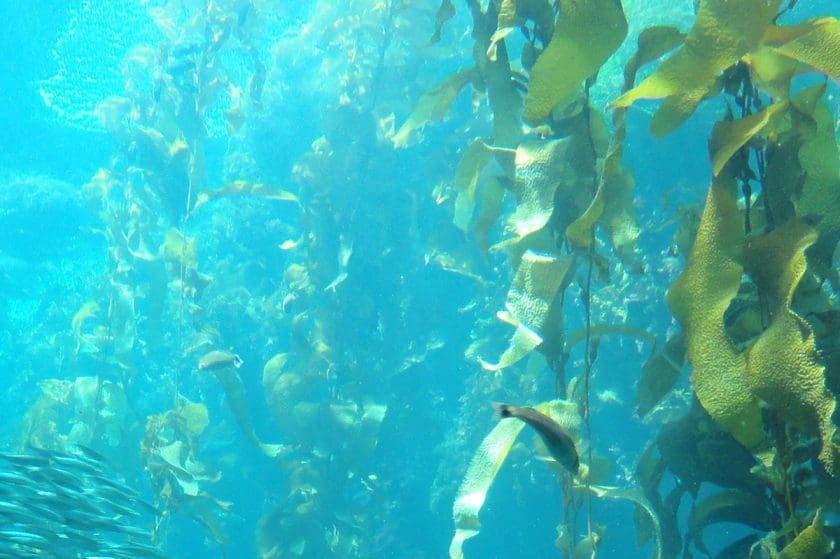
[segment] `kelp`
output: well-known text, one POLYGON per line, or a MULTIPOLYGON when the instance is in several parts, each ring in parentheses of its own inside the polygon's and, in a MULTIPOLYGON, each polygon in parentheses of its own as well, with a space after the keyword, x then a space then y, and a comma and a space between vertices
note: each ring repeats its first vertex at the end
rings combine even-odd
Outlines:
POLYGON ((721 121, 716 124, 713 130, 710 146, 713 171, 713 175, 717 176, 731 157, 756 135, 760 133, 766 127, 773 127, 775 118, 788 108, 789 102, 782 100, 756 113, 737 120, 721 121))
POLYGON ((485 139, 475 139, 466 149, 456 168, 454 180, 457 193, 455 202, 453 222, 460 229, 466 233, 471 223, 476 203, 477 187, 479 176, 491 157, 491 152, 485 139))
POLYGON ((444 24, 455 15, 456 11, 455 7, 451 0, 442 0, 436 14, 435 23, 435 30, 430 40, 430 44, 440 42, 442 29, 444 24))
POLYGON ((549 355, 557 355, 563 348, 563 294, 574 270, 574 257, 543 255, 529 250, 524 253, 508 296, 504 311, 500 311, 497 315, 499 319, 510 324, 516 328, 508 348, 502 355, 497 363, 493 364, 481 361, 482 367, 491 371, 496 371, 514 364, 536 348, 549 355))
POLYGON ((199 363, 199 368, 211 371, 222 386, 235 419, 245 436, 267 456, 276 457, 286 450, 284 445, 264 443, 257 435, 251 416, 250 407, 247 400, 247 395, 244 383, 236 370, 241 364, 241 360, 234 360, 239 357, 230 353, 231 359, 225 359, 223 352, 212 351, 203 356, 199 363))
POLYGON ((626 107, 639 99, 666 98, 651 121, 651 132, 657 136, 663 136, 671 132, 693 113, 702 100, 716 89, 718 76, 727 68, 735 64, 741 57, 757 47, 765 30, 777 12, 779 0, 750 0, 739 2, 730 2, 726 0, 701 0, 694 24, 685 39, 684 45, 663 63, 654 73, 633 89, 625 93, 612 103, 617 107, 626 107))
POLYGON ((561 0, 559 17, 549 43, 537 59, 529 76, 528 93, 525 99, 523 118, 527 123, 535 125, 547 118, 552 110, 561 110, 572 101, 578 92, 583 81, 596 74, 605 61, 622 44, 627 32, 627 23, 620 3, 612 0, 592 0, 585 2, 576 2, 569 0, 561 0))
POLYGON ((713 494, 695 504, 691 511, 688 521, 688 529, 687 540, 701 552, 710 557, 710 553, 703 540, 703 534, 704 530, 719 523, 732 523, 744 525, 762 532, 772 531, 778 524, 778 518, 772 509, 772 505, 765 495, 747 492, 737 489, 728 489, 713 494))
MULTIPOLYGON (((721 74, 741 61, 745 63, 758 84, 777 97, 786 98, 791 78, 797 73, 814 70, 827 74, 836 80, 840 79, 840 67, 837 62, 840 51, 840 22, 833 17, 815 18, 796 26, 778 26, 772 23, 779 6, 779 0, 752 0, 737 2, 722 0, 701 0, 694 25, 686 37, 683 47, 663 63, 654 74, 613 102, 615 107, 625 107, 640 99, 661 98, 665 99, 651 122, 651 132, 658 137, 669 134, 693 113, 702 100, 714 94, 721 86, 721 74)), ((715 163, 716 175, 722 165, 718 159, 715 163)), ((772 114, 763 117, 747 117, 759 122, 772 114)), ((738 126, 749 128, 748 121, 738 126)))
POLYGON ((786 422, 810 434, 819 435, 822 440, 821 460, 831 472, 837 468, 837 448, 833 438, 836 431, 832 418, 836 405, 834 398, 825 385, 825 369, 820 363, 810 327, 799 315, 790 309, 795 290, 806 270, 805 251, 816 239, 815 231, 795 218, 772 232, 748 244, 746 269, 766 298, 772 320, 769 326, 747 351, 747 378, 754 393, 774 407, 786 422))
POLYGON ((409 144, 409 138, 412 132, 423 127, 430 120, 441 119, 446 115, 461 90, 475 78, 475 68, 467 68, 450 76, 422 96, 411 113, 391 139, 395 148, 406 148, 409 144))
POLYGON ((104 379, 98 376, 79 376, 72 380, 46 379, 37 383, 42 393, 26 413, 18 435, 20 448, 31 447, 63 450, 72 445, 83 445, 95 448, 118 448, 124 450, 128 441, 129 423, 132 415, 122 382, 104 379))
POLYGON ((221 197, 246 195, 276 201, 298 202, 297 196, 290 192, 262 183, 239 180, 235 180, 219 188, 205 191, 198 195, 192 209, 194 211, 209 201, 217 199, 221 197))
MULTIPOLYGON (((507 418, 500 421, 483 440, 471 461, 470 465, 460 486, 453 507, 453 518, 456 530, 450 545, 449 552, 450 559, 461 559, 465 556, 463 546, 466 540, 476 536, 480 530, 479 514, 484 504, 487 494, 518 436, 524 427, 524 423, 514 418, 507 418)), ((533 406, 537 411, 549 415, 571 434, 579 432, 581 419, 576 404, 566 401, 557 400, 533 406)))
MULTIPOLYGON (((140 444, 140 456, 157 498, 167 511, 177 510, 204 526, 217 544, 223 546, 228 540, 217 516, 218 512, 228 512, 232 503, 217 499, 207 491, 207 485, 221 481, 222 474, 201 462, 198 457, 200 450, 199 438, 204 432, 209 422, 209 413, 204 405, 180 396, 176 407, 161 414, 148 416, 143 437, 140 444)), ((166 513, 159 518, 155 528, 156 533, 163 528, 166 517, 166 513)))
POLYGON ((779 555, 779 559, 819 559, 829 556, 834 548, 834 542, 828 535, 824 533, 822 524, 821 511, 817 510, 812 522, 803 530, 783 549, 779 555))
POLYGON ((643 416, 653 409, 673 388, 678 380, 685 361, 685 339, 683 333, 678 333, 667 340, 662 350, 653 354, 643 365, 634 403, 639 416, 643 416))
POLYGON ((699 400, 706 410, 742 443, 749 448, 756 448, 765 440, 758 400, 749 389, 745 373, 746 357, 734 347, 724 328, 723 315, 740 287, 743 270, 742 260, 743 240, 742 223, 735 201, 732 181, 719 176, 710 188, 693 249, 683 272, 670 288, 667 298, 672 313, 682 325, 686 335, 687 354, 693 368, 692 380, 699 400))

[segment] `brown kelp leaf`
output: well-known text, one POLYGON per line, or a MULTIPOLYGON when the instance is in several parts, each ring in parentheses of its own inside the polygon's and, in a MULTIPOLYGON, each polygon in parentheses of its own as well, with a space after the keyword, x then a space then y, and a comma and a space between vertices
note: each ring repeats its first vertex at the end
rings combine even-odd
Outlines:
POLYGON ((554 255, 538 254, 529 250, 523 255, 505 304, 506 310, 496 313, 500 319, 516 327, 514 334, 509 346, 496 364, 481 362, 482 367, 491 371, 496 371, 514 364, 534 349, 545 344, 540 350, 550 355, 563 350, 563 323, 562 316, 563 294, 574 270, 575 257, 567 255, 554 255))
POLYGON ((663 136, 671 132, 690 116, 705 96, 715 89, 715 82, 723 70, 735 64, 744 55, 758 47, 763 34, 777 12, 779 0, 747 0, 736 2, 725 0, 701 0, 695 21, 681 48, 660 65, 656 71, 636 87, 620 96, 612 105, 624 108, 639 99, 666 98, 650 124, 654 135, 663 136))
POLYGON ((756 113, 740 119, 729 121, 718 121, 714 126, 710 143, 710 147, 713 170, 713 175, 717 176, 732 156, 755 136, 768 127, 773 127, 779 116, 785 114, 790 102, 784 100, 775 103, 756 113))
POLYGON ((271 200, 281 201, 298 202, 297 196, 290 192, 262 183, 241 180, 237 180, 229 183, 220 188, 206 191, 201 193, 197 198, 193 207, 193 211, 208 202, 222 197, 244 195, 253 196, 271 200))
POLYGON ((758 401, 749 388, 746 377, 746 357, 735 348, 724 328, 723 316, 740 287, 742 274, 742 220, 736 204, 734 180, 721 175, 710 187, 693 249, 683 272, 670 288, 667 300, 673 314, 681 324, 686 336, 687 355, 694 371, 692 379, 699 401, 712 417, 748 448, 756 448, 765 438, 758 401))
POLYGON ((668 339, 662 351, 655 353, 644 363, 636 394, 635 405, 638 416, 643 416, 656 406, 673 388, 679 378, 685 359, 685 339, 681 332, 668 339))
POLYGON ((419 129, 433 119, 442 119, 446 114, 462 89, 473 80, 476 70, 472 67, 460 71, 450 76, 433 88, 422 95, 410 115, 391 139, 395 148, 406 148, 409 144, 409 136, 414 130, 419 129))
POLYGON ((560 13, 550 42, 538 58, 531 71, 528 93, 525 100, 523 119, 530 124, 535 125, 543 121, 558 105, 562 106, 572 101, 584 81, 595 74, 609 57, 621 44, 627 34, 627 23, 620 3, 613 0, 591 0, 584 2, 569 0, 560 0, 560 13))

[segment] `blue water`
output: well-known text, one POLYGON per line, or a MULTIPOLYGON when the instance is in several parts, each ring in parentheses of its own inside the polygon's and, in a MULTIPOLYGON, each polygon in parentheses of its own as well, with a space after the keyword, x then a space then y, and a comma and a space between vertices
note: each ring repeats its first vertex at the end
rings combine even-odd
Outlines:
MULTIPOLYGON (((543 364, 530 376, 524 361, 498 375, 483 370, 467 348, 481 340, 477 355, 492 362, 504 350, 512 330, 494 317, 502 308, 514 272, 502 251, 485 255, 451 223, 453 198, 437 203, 432 191, 451 182, 461 152, 473 137, 491 134, 486 106, 475 113, 468 93, 458 97, 445 121, 429 124, 408 149, 396 150, 387 138, 391 117, 399 128, 422 93, 471 60, 467 10, 460 4, 438 47, 427 46, 438 2, 408 2, 409 22, 391 27, 389 43, 382 40, 388 2, 308 1, 291 6, 271 1, 208 3, 242 18, 243 38, 229 37, 219 58, 219 78, 242 90, 244 125, 228 133, 225 112, 237 94, 221 84, 195 127, 177 123, 202 145, 192 181, 102 126, 93 110, 101 100, 127 93, 127 83, 160 103, 161 87, 191 91, 189 80, 177 82, 175 63, 196 63, 192 57, 123 74, 123 58, 145 43, 150 57, 206 38, 204 27, 192 25, 207 8, 204 2, 54 1, 0 4, 4 30, 0 37, 0 390, 0 451, 23 451, 33 429, 48 446, 83 443, 107 455, 118 475, 167 513, 157 535, 160 546, 171 558, 257 558, 259 525, 277 550, 262 557, 371 557, 412 559, 446 557, 453 531, 452 503, 472 455, 495 424, 491 401, 533 404, 554 398, 554 377, 543 364), (159 457, 141 455, 150 417, 172 410, 178 395, 206 407, 210 424, 188 443, 211 479, 198 479, 199 497, 177 499, 180 489, 159 457), (286 445, 288 453, 273 459, 258 449, 217 375, 198 367, 199 358, 211 349, 238 354, 244 365, 232 371, 242 383, 247 412, 259 442, 286 445), (87 377, 120 389, 125 404, 98 395, 94 402, 43 400, 45 381, 56 378, 70 386, 87 377), (185 215, 183 209, 204 192, 240 179, 297 194, 299 203, 254 196, 222 196, 185 215), (301 380, 272 395, 262 379, 265 363, 284 352, 301 380), (194 239, 197 257, 191 269, 179 244, 168 264, 162 250, 168 231, 194 239), (266 67, 260 102, 246 99, 253 68, 250 48, 266 67), (456 273, 434 260, 441 253, 468 265, 470 274, 456 273), (171 8, 173 28, 161 28, 147 10, 171 8), (104 172, 114 179, 109 193, 98 199, 94 177, 104 172), (76 329, 73 320, 88 301, 99 308, 76 329), (131 304, 121 307, 119 293, 129 291, 131 304), (206 286, 193 272, 213 278, 206 286)), ((716 102, 705 105, 669 138, 653 141, 647 130, 654 102, 630 110, 624 164, 636 176, 635 198, 648 274, 626 277, 601 293, 593 312, 652 332, 661 340, 677 329, 663 300, 682 265, 669 252, 676 206, 702 202, 710 176, 706 138, 723 105, 716 102)), ((532 433, 525 431, 488 494, 481 516, 481 533, 464 545, 467 558, 553 557, 566 495, 555 473, 535 457, 532 433)), ((651 347, 630 337, 606 336, 601 342, 592 384, 592 446, 605 465, 604 485, 633 487, 636 461, 667 415, 642 422, 633 411, 636 382, 651 347)), ((652 545, 637 546, 631 502, 594 499, 592 517, 605 531, 598 558, 650 557, 652 545)), ((632 35, 653 22, 691 26, 692 0, 676 2, 624 1, 632 35)), ((621 67, 633 50, 630 38, 606 67, 593 96, 600 105, 615 96, 621 67)), ((566 332, 584 325, 578 287, 566 294, 566 332)), ((838 12, 832 0, 798 5, 791 21, 838 12)), ((158 447, 188 439, 182 423, 158 431, 158 447)), ((566 366, 567 381, 584 367, 579 345, 566 366)), ((584 512, 579 514, 576 536, 586 534, 584 512)), ((686 373, 677 389, 689 391, 686 373)))

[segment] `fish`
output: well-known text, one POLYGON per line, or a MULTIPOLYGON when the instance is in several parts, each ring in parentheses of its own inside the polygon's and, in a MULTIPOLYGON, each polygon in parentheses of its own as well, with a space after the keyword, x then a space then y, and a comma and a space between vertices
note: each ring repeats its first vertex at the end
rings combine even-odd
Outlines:
POLYGON ((579 468, 579 456, 574 442, 558 423, 550 417, 531 407, 518 407, 502 403, 493 403, 492 405, 501 418, 517 418, 532 427, 541 437, 550 455, 562 466, 573 475, 577 475, 579 468))
POLYGON ((244 363, 240 356, 231 352, 219 350, 211 350, 205 354, 199 359, 198 366, 199 370, 216 370, 232 366, 238 369, 244 363))
POLYGON ((94 451, 83 447, 72 447, 66 452, 29 447, 28 454, 0 453, 0 557, 33 558, 37 559, 55 557, 162 558, 166 557, 153 543, 151 527, 159 515, 156 508, 143 501, 137 491, 116 477, 103 457, 94 451))

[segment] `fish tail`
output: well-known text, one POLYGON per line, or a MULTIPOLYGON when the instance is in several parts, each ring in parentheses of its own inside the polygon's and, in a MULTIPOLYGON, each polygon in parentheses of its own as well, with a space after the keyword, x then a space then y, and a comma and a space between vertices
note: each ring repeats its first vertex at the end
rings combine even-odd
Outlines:
POLYGON ((512 410, 513 406, 504 403, 492 402, 491 404, 497 414, 498 418, 505 418, 513 416, 512 410))

